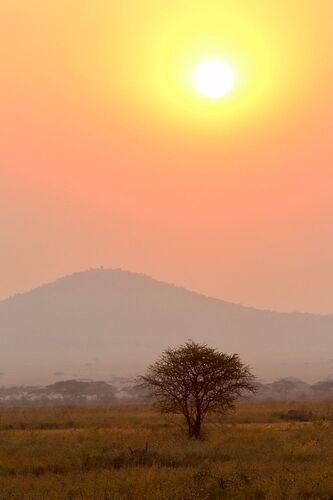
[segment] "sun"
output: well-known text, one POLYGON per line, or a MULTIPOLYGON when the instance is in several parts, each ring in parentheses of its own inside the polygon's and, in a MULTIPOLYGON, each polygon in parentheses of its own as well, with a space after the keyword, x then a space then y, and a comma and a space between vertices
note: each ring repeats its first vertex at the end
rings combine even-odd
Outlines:
POLYGON ((232 68, 226 63, 221 60, 215 59, 207 60, 198 65, 194 71, 192 77, 193 84, 197 91, 203 96, 209 99, 218 99, 223 97, 233 89, 235 82, 235 77, 232 68))

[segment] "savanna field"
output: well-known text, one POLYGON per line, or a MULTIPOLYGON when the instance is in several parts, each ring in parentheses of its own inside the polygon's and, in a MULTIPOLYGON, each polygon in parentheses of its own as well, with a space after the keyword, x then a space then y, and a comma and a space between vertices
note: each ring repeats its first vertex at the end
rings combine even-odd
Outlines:
POLYGON ((188 440, 180 418, 162 417, 152 409, 145 407, 62 407, 2 409, 0 413, 0 500, 42 500, 89 499, 93 500, 160 499, 333 499, 333 403, 253 403, 247 402, 239 405, 235 411, 224 417, 213 417, 206 423, 202 440, 188 440))

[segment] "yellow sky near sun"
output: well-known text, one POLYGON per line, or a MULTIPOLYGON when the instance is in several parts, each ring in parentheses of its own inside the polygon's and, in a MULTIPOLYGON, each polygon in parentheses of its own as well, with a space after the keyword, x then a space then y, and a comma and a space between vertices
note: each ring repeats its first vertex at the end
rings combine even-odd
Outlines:
POLYGON ((8 23, 3 16, 4 30, 2 39, 14 29, 21 29, 21 35, 11 44, 5 43, 2 48, 13 67, 20 54, 15 51, 29 37, 26 57, 16 69, 21 75, 20 81, 24 86, 34 85, 43 92, 43 85, 58 90, 64 85, 66 94, 71 91, 84 100, 84 105, 96 106, 98 100, 107 113, 111 110, 114 101, 121 100, 130 113, 135 109, 146 117, 150 115, 164 126, 195 127, 213 134, 217 123, 224 128, 243 127, 247 122, 257 127, 262 116, 292 106, 299 98, 299 93, 311 91, 312 86, 318 83, 313 59, 319 55, 313 51, 313 42, 321 38, 322 23, 328 23, 328 13, 333 13, 329 1, 320 2, 319 8, 310 0, 291 0, 284 2, 261 0, 243 2, 225 1, 178 1, 158 2, 149 0, 113 2, 68 1, 46 2, 39 0, 27 2, 1 0, 10 14, 8 23), (195 66, 206 58, 219 58, 226 61, 232 66, 236 76, 236 87, 228 97, 216 103, 208 103, 196 93, 190 78, 195 66), (16 8, 18 17, 12 16, 16 8), (15 27, 9 21, 17 23, 15 27))
MULTIPOLYGON (((325 21, 312 2, 301 0, 285 2, 267 1, 240 2, 228 1, 184 1, 154 2, 147 0, 136 2, 126 0, 117 6, 109 2, 100 3, 104 16, 103 20, 95 29, 99 31, 92 44, 87 33, 79 34, 74 52, 74 64, 79 76, 83 70, 92 94, 100 94, 102 106, 107 108, 115 92, 131 109, 136 108, 145 116, 151 115, 165 126, 199 129, 214 135, 217 124, 229 130, 249 123, 253 126, 258 126, 258 119, 270 113, 278 113, 278 109, 292 107, 299 99, 299 93, 311 91, 312 86, 316 84, 316 73, 313 68, 313 41, 320 37, 321 22, 325 21), (191 80, 194 67, 206 58, 219 58, 231 65, 236 75, 236 87, 228 97, 218 102, 209 103, 196 93, 191 80), (85 50, 79 49, 83 39, 85 50), (314 23, 314 13, 318 22, 314 23)), ((86 19, 90 24, 94 9, 86 9, 86 19)))

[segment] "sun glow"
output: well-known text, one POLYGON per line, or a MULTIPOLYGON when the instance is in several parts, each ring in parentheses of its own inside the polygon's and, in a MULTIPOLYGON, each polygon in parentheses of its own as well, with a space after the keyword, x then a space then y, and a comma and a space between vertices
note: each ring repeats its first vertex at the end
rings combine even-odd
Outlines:
POLYGON ((220 60, 208 60, 201 63, 195 70, 193 74, 193 83, 197 91, 206 98, 213 99, 218 99, 224 96, 231 91, 235 83, 235 77, 232 68, 224 62, 220 60))
MULTIPOLYGON (((112 111, 110 96, 117 95, 117 102, 113 106, 123 104, 131 117, 134 112, 140 121, 142 116, 162 129, 177 134, 192 132, 213 137, 222 134, 238 134, 241 129, 261 124, 259 117, 270 116, 281 109, 297 90, 298 81, 283 76, 295 73, 295 60, 285 56, 284 46, 287 38, 282 40, 274 25, 270 25, 269 31, 262 22, 262 9, 255 10, 247 8, 244 2, 235 7, 233 2, 223 2, 223 9, 220 1, 199 2, 196 8, 189 12, 188 3, 170 0, 163 11, 157 8, 158 3, 147 0, 137 3, 124 0, 125 10, 121 9, 129 30, 120 29, 122 19, 114 19, 110 37, 110 16, 105 19, 105 35, 98 37, 98 47, 93 47, 93 52, 101 55, 94 59, 97 65, 94 71, 84 71, 85 77, 81 80, 87 84, 91 78, 91 87, 100 100, 100 112, 107 117, 112 111), (149 12, 149 19, 156 17, 156 22, 149 24, 146 12, 149 12), (104 104, 110 102, 110 108, 104 104)), ((86 57, 81 62, 73 57, 74 65, 80 63, 85 69, 86 57)), ((291 45, 286 53, 291 54, 291 45)))

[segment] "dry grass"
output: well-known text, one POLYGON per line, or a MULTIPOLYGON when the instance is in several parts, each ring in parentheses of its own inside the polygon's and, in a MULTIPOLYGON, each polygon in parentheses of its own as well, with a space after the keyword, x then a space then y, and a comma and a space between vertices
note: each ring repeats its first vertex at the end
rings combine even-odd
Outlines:
POLYGON ((229 417, 212 419, 206 426, 204 438, 199 441, 188 440, 181 430, 179 418, 175 422, 160 416, 150 409, 141 407, 105 408, 56 408, 1 410, 0 415, 0 499, 37 500, 89 499, 93 500, 126 499, 283 499, 320 499, 333 500, 333 409, 329 403, 283 404, 272 403, 258 404, 244 403, 229 417), (283 418, 291 408, 299 416, 312 414, 310 421, 287 420, 283 418), (145 452, 146 441, 150 447, 145 452))

